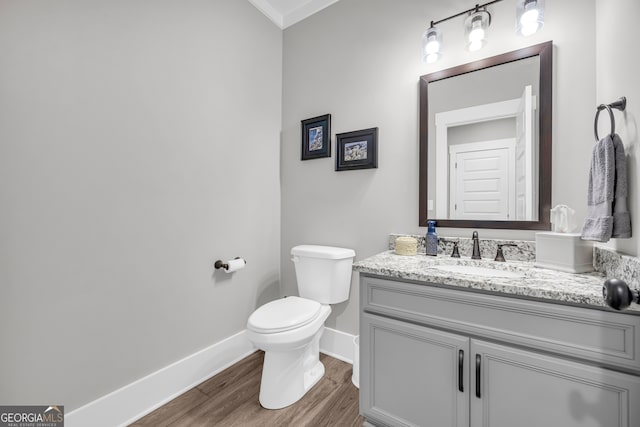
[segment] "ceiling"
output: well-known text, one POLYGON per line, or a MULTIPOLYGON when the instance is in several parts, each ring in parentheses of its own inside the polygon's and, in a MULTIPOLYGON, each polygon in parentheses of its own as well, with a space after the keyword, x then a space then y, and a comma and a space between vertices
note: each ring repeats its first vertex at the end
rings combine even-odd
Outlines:
POLYGON ((339 0, 249 0, 252 4, 276 24, 279 28, 284 29, 308 17, 338 1, 339 0))

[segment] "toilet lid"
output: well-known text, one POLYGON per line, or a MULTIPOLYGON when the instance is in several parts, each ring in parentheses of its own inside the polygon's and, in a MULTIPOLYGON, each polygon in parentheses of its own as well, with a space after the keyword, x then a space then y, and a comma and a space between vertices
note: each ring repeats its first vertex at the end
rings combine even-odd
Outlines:
POLYGON ((283 332, 303 326, 311 322, 318 317, 322 306, 319 302, 294 296, 291 296, 270 302, 262 306, 252 313, 248 320, 247 327, 255 332, 266 333, 270 333, 283 332))

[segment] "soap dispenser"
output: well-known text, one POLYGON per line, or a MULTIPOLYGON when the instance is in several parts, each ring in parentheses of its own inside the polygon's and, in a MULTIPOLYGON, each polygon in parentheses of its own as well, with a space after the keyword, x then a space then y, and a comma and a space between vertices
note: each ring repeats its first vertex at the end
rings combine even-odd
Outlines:
POLYGON ((426 255, 437 256, 438 248, 438 239, 435 227, 435 221, 428 221, 428 230, 426 234, 425 245, 426 255))

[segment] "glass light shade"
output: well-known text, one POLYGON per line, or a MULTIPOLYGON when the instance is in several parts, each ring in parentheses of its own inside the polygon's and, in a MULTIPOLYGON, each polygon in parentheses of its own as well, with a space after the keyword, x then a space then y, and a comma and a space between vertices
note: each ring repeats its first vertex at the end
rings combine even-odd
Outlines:
POLYGON ((516 33, 520 35, 527 36, 534 34, 542 28, 544 24, 544 0, 518 0, 516 11, 516 33))
POLYGON ((440 30, 434 27, 430 27, 427 31, 425 31, 422 37, 422 58, 423 62, 429 63, 433 63, 437 61, 441 55, 440 51, 442 44, 442 34, 440 30))
POLYGON ((467 41, 467 47, 469 51, 475 51, 481 48, 484 44, 486 40, 486 35, 491 19, 491 15, 485 10, 477 10, 471 13, 465 20, 465 34, 467 41))

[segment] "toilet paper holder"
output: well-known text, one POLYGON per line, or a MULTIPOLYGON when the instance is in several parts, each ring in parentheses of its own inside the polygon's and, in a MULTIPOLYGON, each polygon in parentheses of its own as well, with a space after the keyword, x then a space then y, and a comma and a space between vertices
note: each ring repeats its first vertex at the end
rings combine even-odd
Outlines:
MULTIPOLYGON (((215 269, 220 269, 229 270, 229 262, 226 262, 226 263, 221 260, 217 260, 214 264, 215 269)), ((234 260, 238 260, 242 259, 242 262, 243 260, 245 265, 247 263, 245 259, 243 259, 240 257, 235 257, 234 260)))

